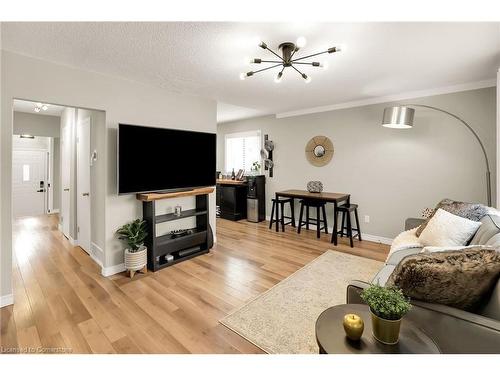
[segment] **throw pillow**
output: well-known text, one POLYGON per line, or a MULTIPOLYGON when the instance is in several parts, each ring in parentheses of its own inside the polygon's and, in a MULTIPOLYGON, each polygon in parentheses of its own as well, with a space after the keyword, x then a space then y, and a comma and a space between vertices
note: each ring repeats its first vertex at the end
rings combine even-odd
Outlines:
POLYGON ((417 229, 416 236, 419 237, 431 218, 439 208, 443 209, 451 213, 470 220, 476 221, 480 221, 484 216, 488 214, 488 207, 481 204, 477 204, 464 202, 455 201, 450 199, 442 199, 436 206, 428 219, 417 229))
POLYGON ((480 305, 483 300, 488 298, 500 275, 500 252, 494 250, 478 249, 467 249, 469 250, 439 252, 428 254, 421 253, 404 258, 398 265, 388 279, 386 286, 395 286, 401 289, 410 298, 427 302, 443 304, 469 311, 473 311, 480 305))
POLYGON ((446 246, 461 246, 466 245, 481 225, 481 222, 472 221, 450 213, 442 209, 438 209, 434 215, 429 221, 426 227, 420 235, 419 240, 423 247, 428 246, 437 246, 441 247, 446 246))
POLYGON ((430 208, 426 208, 422 211, 422 215, 421 213, 423 219, 430 219, 434 213, 435 211, 435 209, 430 208))

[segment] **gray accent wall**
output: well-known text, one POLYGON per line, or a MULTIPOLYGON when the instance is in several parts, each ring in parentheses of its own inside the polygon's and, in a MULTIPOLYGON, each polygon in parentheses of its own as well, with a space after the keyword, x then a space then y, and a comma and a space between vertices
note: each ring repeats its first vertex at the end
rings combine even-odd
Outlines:
MULTIPOLYGON (((270 116, 218 124, 218 170, 224 171, 224 134, 253 130, 260 130, 275 142, 274 161, 274 178, 266 178, 267 216, 271 211, 271 198, 275 191, 294 188, 305 189, 309 180, 321 180, 326 191, 351 193, 353 203, 358 203, 362 231, 367 234, 391 239, 403 230, 405 217, 419 217, 424 207, 434 207, 439 200, 446 197, 465 201, 486 203, 485 167, 484 158, 479 145, 467 128, 456 120, 444 114, 430 110, 417 108, 414 128, 406 130, 387 129, 380 125, 384 108, 396 103, 386 103, 278 119, 270 116), (332 161, 325 167, 313 167, 306 159, 304 149, 307 141, 317 135, 327 136, 332 140, 335 151, 332 161), (367 224, 364 215, 371 217, 367 224)), ((496 87, 487 88, 402 101, 404 103, 426 104, 445 109, 460 116, 474 128, 485 145, 489 158, 492 177, 493 206, 496 206, 496 87)), ((331 225, 332 211, 331 207, 328 213, 331 225)))

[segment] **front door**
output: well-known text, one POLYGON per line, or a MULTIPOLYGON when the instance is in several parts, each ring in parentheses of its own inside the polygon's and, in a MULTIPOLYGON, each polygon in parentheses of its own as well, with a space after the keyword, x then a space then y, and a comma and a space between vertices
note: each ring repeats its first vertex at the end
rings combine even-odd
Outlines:
POLYGON ((46 205, 47 162, 47 152, 40 150, 13 150, 13 211, 14 217, 32 216, 45 214, 47 209, 46 205))

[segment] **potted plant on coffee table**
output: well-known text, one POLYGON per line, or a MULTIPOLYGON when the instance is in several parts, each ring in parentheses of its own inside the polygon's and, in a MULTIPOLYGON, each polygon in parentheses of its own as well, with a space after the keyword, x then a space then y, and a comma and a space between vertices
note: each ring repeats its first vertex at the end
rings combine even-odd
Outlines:
POLYGON ((146 228, 146 222, 140 218, 124 225, 117 230, 118 238, 125 241, 128 245, 124 255, 126 269, 129 271, 131 279, 134 275, 136 271, 147 273, 147 249, 144 245, 144 241, 147 235, 146 228))
POLYGON ((396 344, 399 340, 399 334, 402 317, 411 309, 409 298, 405 297, 400 289, 393 287, 385 287, 377 285, 372 285, 361 292, 361 298, 366 302, 370 309, 371 315, 373 336, 379 341, 385 344, 392 345, 396 344))

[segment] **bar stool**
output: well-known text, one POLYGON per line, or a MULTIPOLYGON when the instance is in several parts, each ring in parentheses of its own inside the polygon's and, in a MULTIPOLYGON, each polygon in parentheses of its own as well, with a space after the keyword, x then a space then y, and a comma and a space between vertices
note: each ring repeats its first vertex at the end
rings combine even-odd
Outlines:
POLYGON ((306 225, 305 226, 308 231, 310 223, 316 226, 316 232, 317 238, 320 238, 320 233, 323 228, 326 234, 328 234, 327 218, 326 213, 326 202, 315 200, 304 200, 306 199, 300 201, 301 205, 299 218, 298 233, 300 234, 302 225, 306 225), (309 217, 309 207, 316 208, 316 219, 309 217), (303 220, 304 207, 306 207, 306 220, 303 220), (320 218, 320 210, 321 208, 323 219, 320 218))
POLYGON ((279 203, 281 211, 280 214, 280 218, 278 219, 278 223, 281 223, 283 233, 285 230, 285 225, 292 225, 292 227, 295 227, 295 220, 294 209, 293 198, 282 198, 278 199, 274 198, 272 200, 272 208, 269 229, 272 229, 273 223, 277 222, 276 221, 274 213, 279 203), (286 202, 290 204, 290 208, 291 216, 285 216, 284 211, 285 206, 286 202), (291 219, 287 222, 285 222, 285 219, 291 219))
POLYGON ((357 211, 358 205, 356 204, 343 204, 338 207, 337 210, 340 213, 342 213, 342 222, 340 231, 337 232, 342 237, 345 235, 349 237, 350 241, 350 247, 353 247, 353 238, 358 236, 359 241, 363 241, 361 235, 358 215, 357 211), (356 228, 353 228, 351 222, 351 213, 354 212, 356 224, 356 228), (353 232, 354 230, 356 233, 353 237, 353 232))

